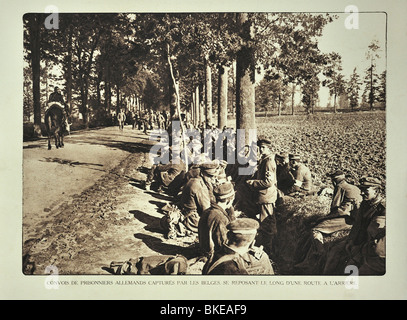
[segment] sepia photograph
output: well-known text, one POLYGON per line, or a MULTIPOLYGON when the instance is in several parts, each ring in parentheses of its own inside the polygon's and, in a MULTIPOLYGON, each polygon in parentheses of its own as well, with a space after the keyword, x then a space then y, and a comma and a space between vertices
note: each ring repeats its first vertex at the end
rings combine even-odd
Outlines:
MULTIPOLYGON (((189 6, 168 10, 167 6, 145 10, 111 5, 100 10, 70 10, 58 5, 31 6, 21 13, 16 57, 19 68, 17 134, 3 137, 8 144, 17 135, 17 174, 20 203, 7 210, 15 217, 18 230, 5 226, 15 237, 15 245, 4 250, 15 255, 16 287, 26 284, 41 297, 75 297, 95 289, 105 298, 105 292, 136 292, 137 297, 147 299, 159 290, 158 299, 168 290, 185 299, 220 298, 233 299, 261 289, 266 293, 257 299, 306 298, 317 288, 320 299, 329 299, 327 292, 342 299, 367 298, 370 291, 384 283, 394 288, 396 297, 407 298, 405 278, 395 285, 395 270, 407 252, 394 242, 398 233, 405 242, 401 229, 390 229, 390 242, 386 242, 386 224, 397 228, 403 224, 400 208, 391 201, 402 189, 406 179, 405 170, 395 175, 394 170, 405 149, 402 137, 389 141, 401 117, 394 118, 393 108, 402 108, 402 95, 397 107, 389 85, 394 69, 391 44, 394 39, 391 8, 374 4, 370 8, 354 2, 332 8, 311 6, 309 10, 299 6, 252 8, 248 6, 195 10, 189 6)), ((177 314, 169 305, 161 314, 177 314)), ((14 189, 2 178, 2 189, 14 189)))

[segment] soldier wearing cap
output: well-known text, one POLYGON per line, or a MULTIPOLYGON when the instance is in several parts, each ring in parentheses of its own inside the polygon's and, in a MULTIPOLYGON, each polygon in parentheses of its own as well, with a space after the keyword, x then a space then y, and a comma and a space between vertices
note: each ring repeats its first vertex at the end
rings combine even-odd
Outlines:
POLYGON ((199 165, 199 174, 190 177, 182 190, 179 206, 185 220, 183 222, 187 229, 196 233, 198 232, 198 224, 201 214, 211 206, 211 202, 216 202, 213 193, 213 186, 216 180, 218 173, 219 162, 214 161, 214 162, 205 163, 199 165))
POLYGON ((354 211, 359 208, 362 201, 361 191, 358 187, 347 182, 343 171, 338 170, 328 175, 331 177, 334 187, 334 191, 329 214, 318 222, 318 223, 313 229, 314 238, 323 243, 323 234, 327 235, 342 230, 350 229, 352 221, 350 215, 354 211))
POLYGON ((381 181, 373 177, 362 177, 359 186, 363 200, 359 209, 354 211, 354 222, 348 237, 343 243, 329 253, 324 273, 328 274, 332 273, 338 263, 334 256, 343 257, 341 262, 347 265, 354 265, 358 267, 359 275, 381 275, 385 273, 385 201, 381 195, 381 191, 382 185, 381 181))
POLYGON ((226 237, 227 231, 226 226, 235 219, 234 211, 231 210, 235 196, 235 191, 232 183, 228 181, 219 185, 214 188, 214 194, 217 202, 211 204, 210 208, 204 211, 201 216, 198 225, 198 229, 199 243, 203 254, 208 256, 221 247, 228 237, 226 237))
POLYGON ((276 174, 277 172, 277 184, 278 190, 284 194, 286 193, 290 186, 292 186, 294 182, 294 178, 290 172, 289 161, 289 157, 288 153, 283 153, 275 154, 275 156, 277 168, 276 174))
POLYGON ((246 184, 254 191, 254 200, 258 207, 257 213, 259 214, 260 228, 259 233, 258 242, 265 247, 265 251, 270 255, 272 252, 272 244, 277 232, 276 221, 274 211, 275 203, 277 199, 277 189, 276 166, 275 157, 270 148, 271 142, 266 139, 260 139, 257 143, 261 157, 257 167, 257 170, 253 179, 246 180, 246 184))
POLYGON ((261 248, 253 246, 259 225, 255 219, 250 218, 239 218, 227 224, 227 241, 221 248, 212 254, 206 263, 203 269, 203 275, 221 275, 262 274, 273 275, 274 271, 268 256, 261 248))
POLYGON ((333 200, 332 198, 331 204, 330 213, 317 221, 315 225, 311 230, 311 238, 307 238, 307 241, 303 241, 303 247, 299 249, 299 254, 303 255, 306 252, 305 258, 301 262, 296 264, 295 267, 297 272, 303 272, 311 269, 315 272, 316 260, 320 259, 325 254, 324 241, 324 237, 328 236, 336 232, 352 229, 352 221, 350 214, 358 209, 362 200, 361 191, 358 187, 347 182, 343 171, 337 169, 337 171, 327 174, 332 180, 334 187, 333 200))
POLYGON ((172 161, 171 156, 172 147, 167 147, 159 158, 155 159, 161 162, 153 165, 150 169, 147 176, 144 186, 145 190, 149 191, 153 182, 155 182, 159 185, 157 191, 161 193, 163 188, 168 188, 169 193, 173 195, 177 193, 183 181, 185 174, 185 163, 180 159, 177 161, 172 161), (163 159, 168 159, 168 162, 161 160, 163 159))
POLYGON ((313 194, 313 186, 311 172, 309 168, 305 164, 301 162, 301 157, 297 154, 289 154, 290 173, 293 178, 293 183, 286 192, 289 194, 294 194, 298 193, 303 194, 313 194))

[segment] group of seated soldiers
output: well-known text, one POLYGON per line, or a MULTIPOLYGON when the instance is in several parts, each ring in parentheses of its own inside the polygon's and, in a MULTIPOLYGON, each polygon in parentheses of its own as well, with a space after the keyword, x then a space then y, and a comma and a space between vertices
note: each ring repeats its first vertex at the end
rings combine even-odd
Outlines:
MULTIPOLYGON (((276 254, 274 242, 277 232, 275 209, 285 196, 302 196, 315 195, 317 191, 313 184, 310 170, 301 160, 300 156, 295 154, 277 154, 272 151, 271 142, 266 139, 259 139, 256 144, 258 154, 256 167, 250 175, 239 175, 239 168, 246 166, 238 163, 230 164, 223 160, 213 160, 207 155, 199 153, 199 160, 190 158, 188 165, 180 159, 162 164, 154 164, 147 177, 144 189, 149 190, 154 182, 158 192, 165 192, 174 197, 174 205, 169 206, 162 225, 166 230, 168 238, 185 235, 196 234, 202 256, 206 257, 206 263, 203 269, 203 274, 275 274, 273 263, 276 254)), ((338 231, 351 229, 349 236, 327 252, 322 274, 343 274, 346 265, 353 264, 359 268, 359 274, 384 274, 385 248, 385 205, 380 195, 381 183, 378 179, 370 177, 361 179, 358 187, 347 182, 343 172, 338 171, 330 174, 334 188, 330 214, 317 221, 311 232, 313 244, 303 256, 297 270, 301 270, 301 264, 311 261, 310 255, 318 254, 318 247, 323 245, 324 237, 338 231)), ((165 152, 171 153, 171 146, 165 152)))

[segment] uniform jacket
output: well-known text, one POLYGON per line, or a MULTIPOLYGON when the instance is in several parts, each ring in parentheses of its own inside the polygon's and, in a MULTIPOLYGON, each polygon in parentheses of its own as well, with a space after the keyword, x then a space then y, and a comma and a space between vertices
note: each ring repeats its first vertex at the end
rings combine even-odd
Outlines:
POLYGON ((267 254, 257 247, 258 256, 251 250, 241 255, 236 252, 226 245, 223 245, 221 249, 215 252, 208 260, 203 269, 203 274, 217 275, 260 274, 273 275, 274 273, 271 263, 267 254))
POLYGON ((277 187, 276 168, 276 164, 275 159, 273 154, 269 154, 262 157, 256 171, 254 181, 252 185, 256 192, 255 198, 255 202, 259 204, 271 203, 275 203, 277 196, 277 187))
POLYGON ((180 174, 185 170, 185 164, 181 161, 178 163, 159 164, 156 169, 158 171, 161 178, 162 183, 166 186, 167 186, 180 174))
POLYGON ((302 163, 300 163, 296 169, 291 167, 290 171, 294 179, 301 182, 302 183, 301 188, 302 189, 308 191, 310 191, 312 187, 313 186, 311 173, 308 167, 307 167, 302 163))
POLYGON ((355 215, 355 221, 349 235, 352 245, 351 250, 352 258, 361 264, 370 265, 372 269, 377 270, 378 273, 384 273, 385 245, 385 201, 380 197, 372 201, 362 201, 360 208, 355 215))
POLYGON ((58 102, 62 104, 63 105, 65 104, 64 101, 62 94, 58 93, 59 92, 55 92, 51 93, 49 98, 49 102, 58 102))
POLYGON ((226 225, 235 219, 232 210, 232 214, 228 214, 225 210, 216 204, 213 203, 210 208, 204 211, 199 220, 198 229, 199 243, 203 253, 211 253, 217 250, 222 247, 227 238, 226 235, 228 231, 226 225))
POLYGON ((332 200, 331 205, 331 213, 339 215, 349 215, 352 210, 359 208, 361 201, 362 203, 362 198, 360 190, 357 186, 351 184, 344 180, 343 180, 335 186, 332 200))
POLYGON ((199 177, 190 178, 184 187, 181 197, 180 203, 182 210, 187 212, 192 211, 197 211, 200 216, 203 212, 203 211, 209 208, 211 204, 211 199, 210 190, 206 184, 201 176, 197 176, 199 177))

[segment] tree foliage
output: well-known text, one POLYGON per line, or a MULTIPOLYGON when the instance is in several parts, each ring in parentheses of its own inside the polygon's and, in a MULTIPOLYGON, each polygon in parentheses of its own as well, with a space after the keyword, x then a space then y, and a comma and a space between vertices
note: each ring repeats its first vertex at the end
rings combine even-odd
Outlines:
MULTIPOLYGON (((181 106, 188 110, 197 87, 209 86, 204 83, 205 66, 212 70, 213 90, 216 90, 218 67, 231 66, 243 54, 245 63, 249 63, 252 70, 265 71, 265 77, 272 87, 270 94, 274 101, 282 101, 288 84, 300 85, 303 92, 303 100, 306 107, 311 108, 316 99, 319 86, 318 75, 328 63, 329 59, 318 49, 318 40, 325 25, 333 21, 334 16, 324 14, 254 13, 245 14, 245 22, 240 23, 241 13, 138 13, 134 14, 59 14, 60 22, 58 30, 46 30, 42 24, 40 38, 40 60, 60 66, 63 71, 65 89, 70 112, 77 106, 86 126, 94 113, 99 112, 107 116, 120 107, 125 107, 129 98, 141 98, 149 109, 166 109, 174 105, 174 88, 170 77, 168 61, 171 63, 179 90, 181 106)), ((32 51, 29 23, 26 18, 25 37, 25 58, 31 63, 32 51)), ((244 89, 236 85, 234 95, 238 98, 244 89)), ((34 15, 40 23, 44 21, 46 15, 34 15)), ((255 72, 250 74, 254 83, 255 72)))

